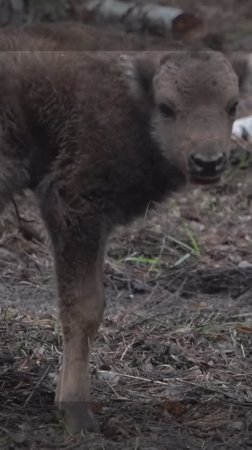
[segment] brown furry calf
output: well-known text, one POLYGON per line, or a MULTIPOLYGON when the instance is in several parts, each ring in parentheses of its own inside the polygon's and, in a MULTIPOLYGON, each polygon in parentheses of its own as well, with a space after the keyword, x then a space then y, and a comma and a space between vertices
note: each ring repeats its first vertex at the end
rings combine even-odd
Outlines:
MULTIPOLYGON (((30 188, 36 195, 53 243, 58 286, 60 314, 64 338, 63 364, 56 394, 56 402, 65 413, 67 422, 72 431, 97 430, 98 426, 89 407, 90 395, 88 360, 90 344, 96 333, 103 316, 104 298, 102 277, 105 246, 108 235, 116 224, 121 224, 142 213, 150 202, 162 200, 166 195, 183 185, 190 175, 206 181, 219 177, 226 165, 231 130, 239 95, 237 78, 230 63, 219 53, 212 52, 206 53, 134 54, 125 56, 101 54, 33 51, 35 52, 3 52, 0 56, 0 204, 1 210, 15 193, 30 188)), ((16 43, 12 38, 12 50, 16 43)))

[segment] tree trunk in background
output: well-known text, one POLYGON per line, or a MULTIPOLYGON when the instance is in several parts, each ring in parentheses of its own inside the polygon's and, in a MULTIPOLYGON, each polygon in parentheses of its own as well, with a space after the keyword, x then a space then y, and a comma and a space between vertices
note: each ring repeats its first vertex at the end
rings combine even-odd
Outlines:
MULTIPOLYGON (((101 23, 111 23, 124 25, 127 30, 134 31, 139 31, 143 30, 152 31, 158 34, 164 34, 172 29, 174 19, 181 15, 184 12, 179 8, 158 5, 158 1, 153 0, 153 3, 141 2, 137 0, 130 0, 126 1, 122 0, 86 0, 82 2, 77 0, 81 7, 85 18, 85 12, 92 17, 94 21, 101 23)), ((77 1, 73 0, 73 8, 77 1)))
POLYGON ((73 11, 80 20, 87 21, 91 21, 98 23, 120 24, 128 31, 146 31, 153 34, 164 35, 168 32, 172 32, 180 36, 192 33, 194 35, 199 32, 202 33, 203 25, 202 19, 189 12, 184 11, 180 8, 173 7, 162 4, 162 0, 70 0, 73 11))
POLYGON ((71 2, 67 0, 23 0, 26 5, 27 17, 27 21, 30 22, 45 20, 50 21, 55 21, 69 18, 72 10, 70 6, 71 2))
POLYGON ((192 32, 194 33, 202 30, 202 20, 189 13, 183 11, 179 8, 170 7, 161 5, 159 0, 151 0, 152 2, 141 0, 34 0, 0 0, 0 26, 13 25, 19 26, 25 23, 32 23, 42 21, 52 22, 67 19, 79 20, 85 22, 119 24, 124 26, 127 31, 146 31, 154 34, 165 35, 167 31, 171 31, 176 35, 185 35, 192 32))
POLYGON ((4 26, 10 24, 18 25, 22 24, 24 16, 24 1, 22 0, 0 0, 0 26, 4 26))
POLYGON ((18 26, 27 23, 38 21, 55 21, 70 18, 72 14, 72 9, 69 0, 0 0, 0 26, 12 25, 16 25, 18 26))

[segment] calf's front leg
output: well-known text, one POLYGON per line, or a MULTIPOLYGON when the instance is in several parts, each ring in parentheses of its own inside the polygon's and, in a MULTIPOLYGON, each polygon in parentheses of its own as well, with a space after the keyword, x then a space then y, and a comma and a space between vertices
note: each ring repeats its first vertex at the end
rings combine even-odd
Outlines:
POLYGON ((83 273, 83 279, 68 280, 70 285, 66 286, 67 275, 63 272, 64 281, 61 279, 59 287, 60 305, 60 315, 63 331, 63 360, 56 399, 60 409, 64 412, 67 424, 72 432, 87 431, 100 431, 97 424, 90 409, 90 390, 89 367, 89 348, 101 321, 102 317, 104 303, 103 296, 102 287, 95 271, 92 273, 83 273))
POLYGON ((63 361, 57 387, 55 401, 64 414, 66 422, 71 432, 90 431, 98 432, 99 428, 90 407, 89 349, 102 319, 104 307, 104 294, 102 277, 104 240, 102 244, 100 237, 94 232, 95 228, 82 236, 76 228, 68 227, 67 233, 65 232, 59 237, 53 239, 54 243, 56 271, 58 283, 59 301, 59 310, 63 333, 63 361))

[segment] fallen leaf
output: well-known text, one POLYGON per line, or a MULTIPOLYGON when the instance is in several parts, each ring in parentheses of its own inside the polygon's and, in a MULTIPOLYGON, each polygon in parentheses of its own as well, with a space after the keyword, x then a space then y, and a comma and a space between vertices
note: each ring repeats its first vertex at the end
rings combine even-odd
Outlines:
POLYGON ((168 399, 165 399, 163 406, 164 413, 165 412, 167 412, 174 417, 179 417, 185 413, 186 411, 186 407, 181 403, 180 402, 168 399))
POLYGON ((91 402, 90 406, 93 413, 98 414, 102 414, 103 410, 103 405, 97 402, 91 402))
POLYGON ((245 334, 252 334, 252 327, 250 327, 243 325, 239 325, 241 326, 237 326, 236 329, 239 332, 245 334))

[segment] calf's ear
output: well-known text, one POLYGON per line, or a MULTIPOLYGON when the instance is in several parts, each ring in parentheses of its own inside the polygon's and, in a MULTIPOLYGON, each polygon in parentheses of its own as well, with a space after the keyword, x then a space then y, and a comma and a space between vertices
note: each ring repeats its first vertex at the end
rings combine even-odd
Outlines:
POLYGON ((231 63, 235 72, 237 75, 239 83, 239 86, 241 93, 246 89, 247 83, 250 78, 252 81, 252 63, 251 56, 248 54, 243 53, 239 52, 234 52, 231 54, 227 55, 227 57, 231 63))
POLYGON ((126 55, 121 55, 120 60, 120 65, 122 69, 124 78, 128 86, 131 95, 134 99, 143 101, 151 98, 152 90, 153 78, 155 74, 157 67, 158 63, 156 58, 150 54, 143 54, 139 55, 133 54, 128 54, 126 55))

